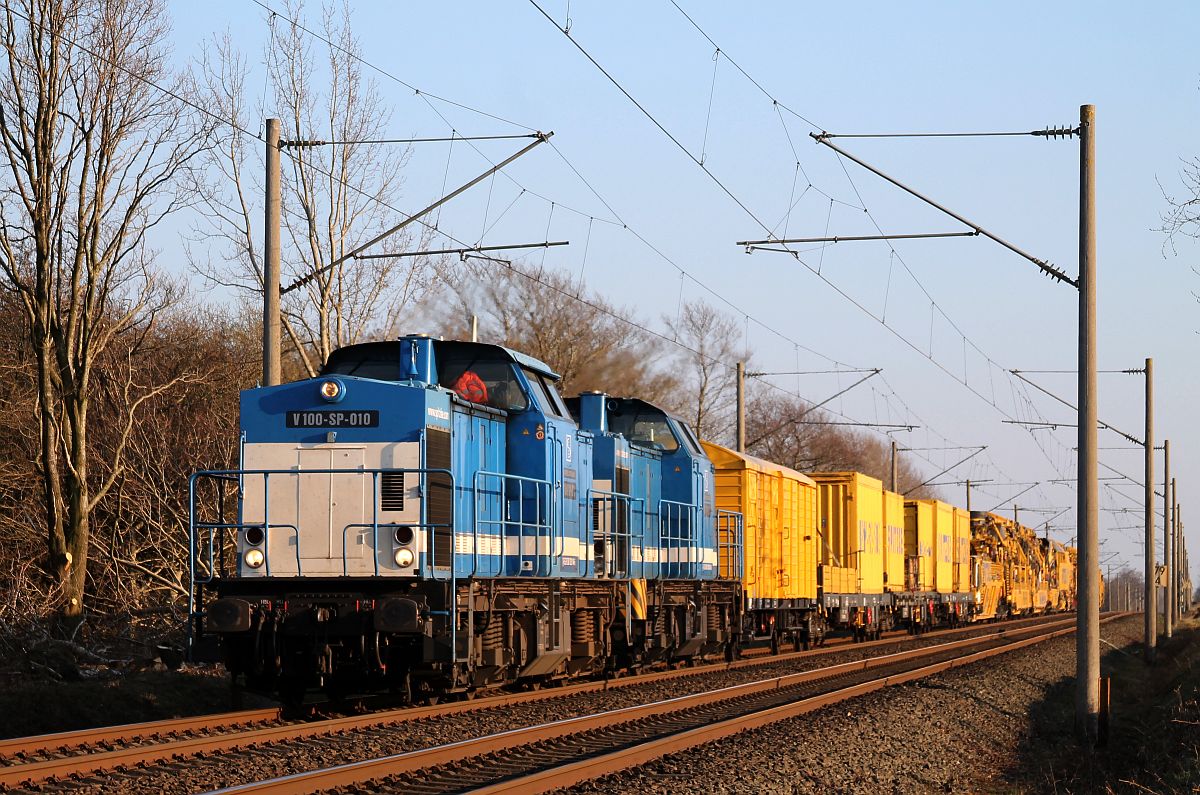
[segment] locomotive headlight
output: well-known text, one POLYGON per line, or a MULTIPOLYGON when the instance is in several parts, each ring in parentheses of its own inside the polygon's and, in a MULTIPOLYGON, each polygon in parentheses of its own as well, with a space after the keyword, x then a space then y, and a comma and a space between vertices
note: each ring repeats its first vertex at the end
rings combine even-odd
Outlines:
POLYGON ((412 565, 414 560, 414 554, 412 550, 405 548, 401 548, 396 551, 394 557, 395 561, 399 567, 406 568, 412 565))
POLYGON ((321 383, 319 389, 321 397, 327 401, 333 403, 339 402, 344 398, 346 390, 344 384, 340 381, 336 379, 330 379, 321 383))
POLYGON ((265 558, 262 550, 255 548, 247 551, 244 556, 244 562, 251 568, 256 569, 262 566, 265 558))

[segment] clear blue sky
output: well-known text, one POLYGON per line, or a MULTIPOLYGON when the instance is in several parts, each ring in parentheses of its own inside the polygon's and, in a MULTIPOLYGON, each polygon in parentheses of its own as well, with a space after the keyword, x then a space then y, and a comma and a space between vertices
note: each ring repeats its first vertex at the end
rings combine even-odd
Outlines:
MULTIPOLYGON (((766 236, 754 217, 792 236, 930 232, 959 230, 960 226, 810 141, 807 121, 779 109, 729 62, 732 57, 768 94, 820 128, 833 132, 1024 130, 1077 123, 1080 104, 1097 105, 1101 368, 1123 370, 1156 358, 1158 437, 1170 436, 1183 505, 1200 477, 1195 454, 1200 442, 1191 410, 1200 382, 1193 367, 1200 324, 1194 244, 1164 256, 1162 185, 1178 192, 1180 159, 1199 154, 1200 64, 1194 40, 1200 13, 1193 3, 1107 3, 902 4, 680 3, 722 50, 722 57, 669 1, 570 4, 571 34, 750 210, 738 205, 628 100, 527 0, 502 3, 353 3, 355 26, 367 61, 420 89, 534 128, 554 131, 557 153, 545 146, 511 167, 511 175, 456 202, 441 224, 472 243, 515 200, 482 242, 513 243, 552 237, 572 242, 546 255, 546 263, 578 273, 585 265, 589 285, 655 327, 685 299, 708 297, 701 283, 737 306, 761 371, 826 369, 831 361, 885 372, 831 406, 860 421, 916 423, 922 429, 896 437, 907 447, 989 444, 987 453, 954 471, 955 476, 1022 482, 1074 476, 1074 428, 1030 431, 1001 422, 1007 417, 1074 422, 1073 413, 1004 373, 1005 369, 1073 369, 1076 355, 1076 292, 1048 280, 1030 263, 981 238, 895 243, 844 243, 802 255, 829 283, 783 253, 744 254, 734 241, 766 236)), ((847 140, 844 147, 1072 275, 1077 272, 1078 144, 1024 137, 962 140, 847 140)), ((268 42, 266 12, 246 0, 172 4, 175 50, 181 61, 200 53, 205 37, 228 27, 256 63, 268 42)), ((390 130, 398 136, 429 135, 510 133, 520 128, 419 95, 384 75, 375 77, 395 112, 390 130)), ((1141 437, 1143 383, 1133 375, 1101 375, 1100 418, 1141 437)), ((405 206, 414 209, 438 195, 446 174, 446 145, 428 145, 413 152, 405 206)), ((1102 556, 1140 566, 1139 531, 1110 529, 1141 523, 1140 515, 1106 512, 1101 517, 1102 556)), ((464 181, 516 148, 511 141, 455 149, 448 180, 464 181)), ((1045 484, 1017 498, 1031 524, 1076 501, 1073 486, 1045 484)), ((820 401, 857 376, 775 378, 781 386, 820 401)), ((1140 480, 1143 460, 1137 450, 1103 450, 1101 461, 1140 480)), ((991 485, 975 493, 974 507, 991 508, 1025 487, 991 485)), ((1103 506, 1137 508, 1141 489, 1103 487, 1103 506)), ((950 450, 921 452, 930 475, 966 454, 950 450)), ((1074 401, 1073 377, 1044 374, 1038 382, 1074 401)), ((568 16, 567 2, 539 2, 561 26, 568 16)), ((1129 445, 1102 431, 1102 447, 1129 445)), ((962 489, 946 488, 943 495, 962 504, 962 489)), ((1069 510, 1053 526, 1074 523, 1069 510)))

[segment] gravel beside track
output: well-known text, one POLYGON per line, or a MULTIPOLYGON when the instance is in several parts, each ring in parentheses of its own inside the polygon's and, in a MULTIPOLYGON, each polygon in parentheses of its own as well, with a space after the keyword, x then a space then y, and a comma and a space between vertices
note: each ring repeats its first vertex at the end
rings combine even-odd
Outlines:
MULTIPOLYGON (((333 764, 352 762, 459 741, 493 733, 640 704, 801 671, 810 670, 910 648, 932 645, 938 641, 936 637, 910 639, 882 650, 851 647, 835 653, 734 670, 698 668, 695 676, 633 685, 607 691, 569 695, 562 698, 418 720, 390 726, 354 731, 310 740, 211 755, 120 773, 38 785, 31 791, 122 792, 190 793, 287 775, 333 764)), ((680 792, 681 773, 665 770, 649 779, 666 791, 680 792)), ((865 731, 857 750, 847 752, 847 757, 874 758, 865 749, 878 745, 878 738, 867 741, 865 731)), ((807 724, 790 728, 789 744, 795 736, 812 735, 807 724)), ((708 772, 693 780, 690 787, 715 781, 708 772)), ((1001 628, 995 624, 978 627, 981 634, 1001 628)), ((760 791, 757 783, 738 791, 760 791)), ((727 789, 737 789, 737 782, 732 780, 727 789)), ((878 791, 878 785, 860 791, 878 791)), ((912 687, 896 690, 906 694, 912 687)), ((861 777, 847 773, 848 780, 861 777)), ((928 791, 921 786, 911 791, 928 791)), ((948 723, 948 715, 938 719, 948 723)))
MULTIPOLYGON (((1074 674, 1075 643, 1073 634, 921 681, 892 687, 848 702, 661 759, 641 767, 571 788, 568 793, 665 793, 694 792, 743 793, 901 793, 1014 791, 1004 778, 1029 730, 1029 707, 1043 700, 1052 685, 1074 674)), ((1134 616, 1100 626, 1103 640, 1122 648, 1140 640, 1141 617, 1134 616)), ((1069 728, 1062 735, 1069 741, 1069 728)))

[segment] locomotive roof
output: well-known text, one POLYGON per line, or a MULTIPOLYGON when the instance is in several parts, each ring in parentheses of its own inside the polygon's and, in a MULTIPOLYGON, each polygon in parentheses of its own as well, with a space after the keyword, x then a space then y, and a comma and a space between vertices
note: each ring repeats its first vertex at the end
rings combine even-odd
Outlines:
MULTIPOLYGON (((623 410, 627 408, 637 411, 647 409, 654 412, 658 412, 682 425, 687 424, 681 417, 657 405, 640 398, 611 395, 605 394, 606 400, 615 401, 620 404, 619 408, 623 410)), ((580 403, 580 395, 563 398, 573 415, 577 415, 580 403)))
MULTIPOLYGON (((542 361, 515 350, 499 345, 467 341, 434 339, 433 343, 436 356, 449 348, 461 351, 472 348, 485 352, 497 353, 503 358, 558 381, 562 378, 542 361)), ((330 355, 330 363, 353 357, 357 353, 365 354, 370 358, 399 360, 400 340, 385 340, 348 345, 337 349, 330 355)))

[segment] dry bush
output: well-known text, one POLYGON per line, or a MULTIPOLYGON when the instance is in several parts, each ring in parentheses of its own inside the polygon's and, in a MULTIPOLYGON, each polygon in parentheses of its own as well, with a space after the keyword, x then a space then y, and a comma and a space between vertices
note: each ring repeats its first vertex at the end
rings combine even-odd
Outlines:
MULTIPOLYGON (((238 389, 254 385, 260 366, 258 326, 244 316, 182 306, 136 334, 121 335, 96 362, 89 442, 94 465, 88 475, 97 482, 111 480, 113 485, 92 511, 85 621, 76 638, 82 644, 118 656, 178 633, 186 611, 188 478, 195 469, 237 466, 238 389), (137 421, 127 435, 122 420, 138 400, 137 421), (123 443, 126 448, 117 466, 113 451, 123 443), (154 391, 163 384, 175 384, 172 389, 154 391)), ((30 363, 5 354, 5 377, 0 380, 0 425, 13 429, 0 440, 0 657, 18 658, 52 635, 59 588, 43 567, 45 515, 36 461, 38 448, 30 363)), ((0 352, 7 354, 20 350, 20 330, 0 321, 0 352)), ((0 316, 7 306, 0 293, 0 316)))

